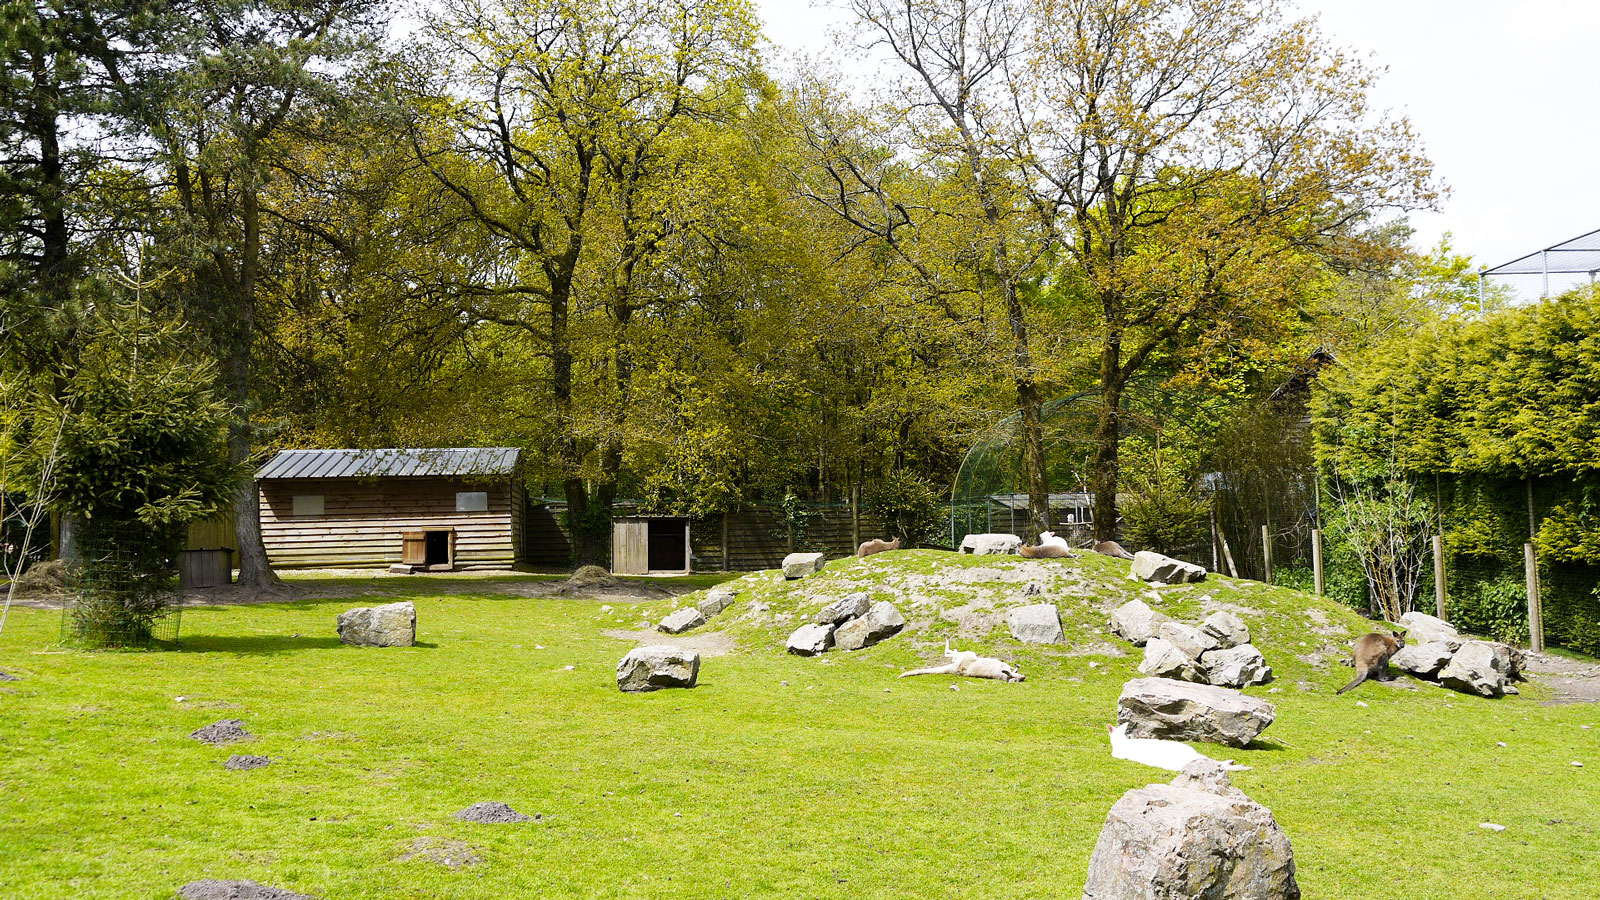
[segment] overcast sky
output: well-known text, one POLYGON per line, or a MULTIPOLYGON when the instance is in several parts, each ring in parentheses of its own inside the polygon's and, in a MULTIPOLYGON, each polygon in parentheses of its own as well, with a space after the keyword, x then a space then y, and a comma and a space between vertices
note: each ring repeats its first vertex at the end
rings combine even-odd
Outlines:
MULTIPOLYGON (((1299 0, 1299 10, 1320 19, 1324 33, 1336 44, 1364 53, 1388 70, 1372 92, 1378 106, 1408 115, 1450 193, 1437 213, 1413 214, 1417 245, 1430 246, 1451 231, 1456 251, 1470 255, 1476 264, 1493 266, 1600 227, 1600 182, 1593 163, 1600 151, 1600 65, 1600 3, 1593 0, 1299 0)), ((766 21, 768 38, 785 50, 828 54, 828 27, 846 21, 838 11, 803 0, 756 0, 766 21)), ((1537 275, 1514 285, 1523 296, 1540 291, 1537 275)))

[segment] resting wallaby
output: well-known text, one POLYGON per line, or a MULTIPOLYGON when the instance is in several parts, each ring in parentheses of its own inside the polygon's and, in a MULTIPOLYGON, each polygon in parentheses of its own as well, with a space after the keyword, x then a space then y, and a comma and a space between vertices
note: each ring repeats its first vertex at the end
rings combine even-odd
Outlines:
POLYGON ((1135 558, 1118 543, 1114 541, 1101 541, 1095 543, 1093 547, 1094 552, 1116 558, 1130 560, 1135 558))
POLYGON ((1018 552, 1022 557, 1031 559, 1054 558, 1070 558, 1072 554, 1066 540, 1049 531, 1040 534, 1038 546, 1025 546, 1019 547, 1018 552))
POLYGON ((900 678, 913 676, 942 674, 999 680, 1007 682, 1022 682, 1026 677, 1010 665, 996 658, 982 657, 971 651, 952 651, 946 641, 945 648, 945 656, 951 659, 951 663, 941 666, 924 668, 901 673, 900 678))
POLYGON ((1405 646, 1404 638, 1397 632, 1386 634, 1374 632, 1359 637, 1353 647, 1352 656, 1357 673, 1355 679, 1335 693, 1342 694, 1351 690, 1366 680, 1390 681, 1392 677, 1388 670, 1388 663, 1391 657, 1405 646))
POLYGON ((896 537, 891 541, 886 541, 875 539, 866 541, 860 544, 857 553, 858 558, 863 558, 881 552, 900 549, 901 543, 901 537, 896 537))

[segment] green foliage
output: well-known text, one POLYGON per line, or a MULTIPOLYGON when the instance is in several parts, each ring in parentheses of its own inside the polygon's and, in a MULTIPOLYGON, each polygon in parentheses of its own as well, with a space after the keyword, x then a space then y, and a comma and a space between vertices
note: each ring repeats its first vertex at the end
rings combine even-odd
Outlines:
POLYGON ((1158 475, 1145 480, 1132 490, 1122 510, 1125 536, 1133 545, 1165 553, 1190 545, 1203 538, 1210 509, 1191 486, 1177 475, 1158 475))
POLYGON ((1506 576, 1480 581, 1449 593, 1449 620, 1461 631, 1490 636, 1497 640, 1512 642, 1526 642, 1528 638, 1527 599, 1526 587, 1522 580, 1506 576))
POLYGON ((906 548, 915 547, 944 537, 948 531, 947 510, 940 496, 923 480, 913 473, 901 470, 893 472, 884 478, 873 483, 865 494, 864 503, 866 510, 883 519, 891 535, 901 537, 906 548))

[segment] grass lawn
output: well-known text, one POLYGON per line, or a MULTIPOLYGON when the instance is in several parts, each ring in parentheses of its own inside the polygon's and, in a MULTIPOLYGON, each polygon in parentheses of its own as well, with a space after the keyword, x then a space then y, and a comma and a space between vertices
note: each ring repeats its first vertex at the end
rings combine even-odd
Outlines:
MULTIPOLYGON (((804 659, 787 655, 754 630, 735 631, 744 650, 704 661, 697 689, 628 696, 615 689, 614 666, 630 644, 600 633, 674 604, 604 609, 600 600, 498 596, 491 578, 436 596, 425 579, 392 579, 383 591, 417 602, 420 646, 407 649, 346 648, 333 636, 336 613, 372 597, 184 610, 179 651, 87 653, 56 648, 61 613, 15 608, 0 644, 0 669, 23 677, 0 685, 0 898, 170 898, 181 884, 201 878, 247 878, 332 900, 360 898, 1077 898, 1105 812, 1124 791, 1171 775, 1110 757, 1104 727, 1139 660, 1013 649, 1029 680, 1019 685, 941 678, 894 680, 899 669, 928 658, 908 634, 866 651, 804 659), (539 821, 500 826, 460 823, 452 814, 482 800, 502 800, 539 821), (187 734, 220 718, 242 718, 256 740, 224 747, 202 745, 187 734), (429 848, 469 852, 481 861, 454 869, 408 852, 429 848), (272 756, 270 768, 229 772, 222 764, 233 752, 272 756)), ((1292 629, 1272 619, 1265 652, 1279 672, 1278 717, 1261 749, 1203 748, 1254 766, 1233 781, 1272 810, 1293 841, 1301 887, 1308 898, 1573 898, 1600 897, 1600 710, 1593 705, 1542 706, 1538 687, 1499 701, 1377 683, 1335 698, 1351 670, 1294 661, 1292 629)), ((1254 603, 1275 609, 1293 592, 1264 589, 1254 603)))

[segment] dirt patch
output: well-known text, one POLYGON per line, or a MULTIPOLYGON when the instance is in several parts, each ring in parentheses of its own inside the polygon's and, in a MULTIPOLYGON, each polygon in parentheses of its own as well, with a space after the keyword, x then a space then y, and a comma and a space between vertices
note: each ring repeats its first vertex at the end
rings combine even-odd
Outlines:
POLYGON ((20 676, 15 675, 4 671, 0 671, 0 682, 12 682, 21 680, 20 676))
POLYGON ((420 859, 454 869, 480 864, 484 861, 475 847, 462 841, 440 839, 429 837, 419 837, 412 842, 408 849, 397 858, 400 861, 420 859))
POLYGON ((463 821, 486 824, 507 824, 528 821, 534 818, 542 818, 542 816, 531 817, 516 811, 504 802, 490 801, 475 804, 457 813, 454 817, 463 821))
POLYGON ((1530 680, 1549 687, 1555 695, 1546 705, 1600 702, 1600 663, 1590 663, 1547 654, 1537 654, 1530 651, 1526 653, 1520 670, 1530 680))
POLYGON ((733 638, 725 632, 708 632, 690 635, 668 635, 650 630, 631 630, 614 629, 601 632, 604 636, 625 641, 631 641, 640 646, 668 644, 697 652, 704 657, 713 657, 726 655, 736 649, 736 644, 733 638))
POLYGON ((224 719, 195 731, 191 733, 190 737, 196 740, 213 745, 218 745, 254 739, 254 735, 245 730, 243 721, 236 719, 224 719))
POLYGON ((250 755, 232 755, 225 763, 225 768, 231 770, 248 770, 266 767, 271 764, 271 760, 268 756, 250 755))
POLYGON ((308 896, 246 880, 221 880, 207 879, 184 885, 178 892, 182 900, 315 900, 308 896))

